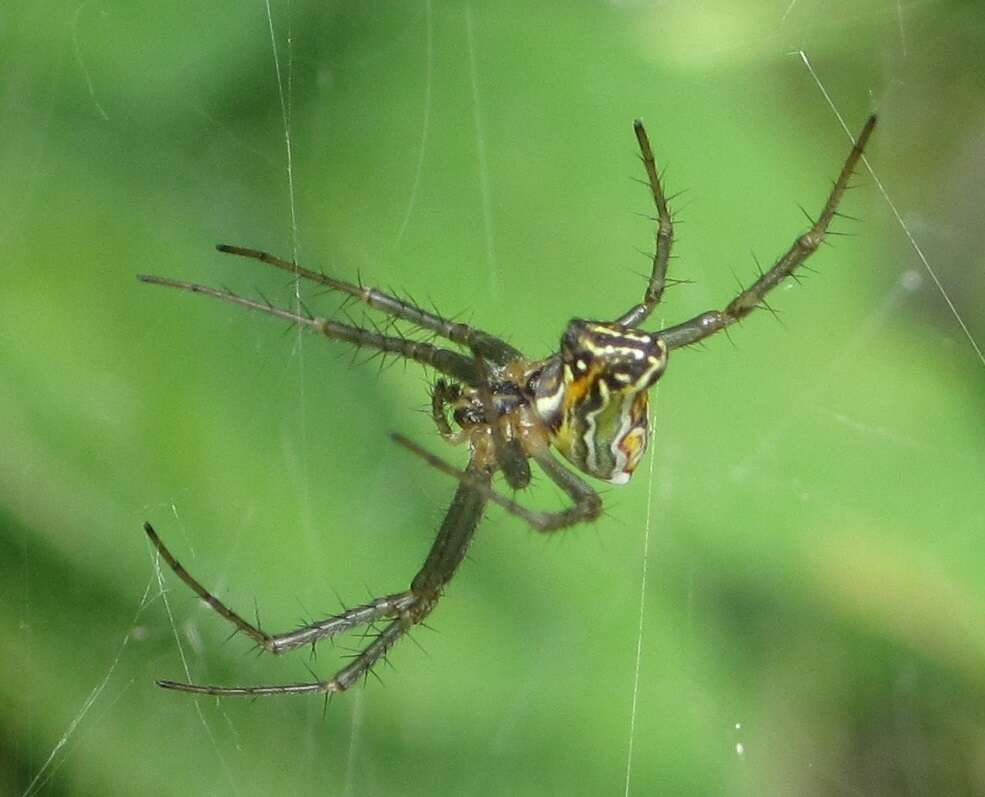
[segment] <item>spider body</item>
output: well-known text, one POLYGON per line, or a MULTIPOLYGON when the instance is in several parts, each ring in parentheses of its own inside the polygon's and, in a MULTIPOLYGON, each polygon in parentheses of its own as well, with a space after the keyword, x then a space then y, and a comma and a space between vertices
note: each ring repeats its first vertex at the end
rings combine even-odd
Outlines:
POLYGON ((365 677, 401 637, 430 614, 464 558, 485 508, 492 502, 545 534, 596 518, 602 510, 601 496, 584 480, 554 457, 552 449, 583 474, 615 484, 627 483, 640 461, 648 443, 648 391, 665 372, 670 350, 695 344, 733 325, 764 304, 766 295, 805 262, 822 242, 876 121, 873 115, 863 127, 817 219, 770 268, 720 310, 709 310, 655 333, 640 329, 662 297, 673 238, 672 219, 643 124, 635 122, 635 131, 657 217, 651 275, 642 301, 611 322, 572 320, 561 337, 558 353, 534 360, 494 335, 444 318, 385 292, 341 280, 257 250, 221 244, 219 251, 256 260, 344 294, 396 320, 406 322, 456 346, 457 350, 314 316, 199 284, 143 275, 140 280, 202 294, 287 320, 326 338, 426 365, 442 375, 433 384, 430 412, 440 434, 449 442, 468 445, 467 466, 461 470, 397 433, 392 439, 456 481, 458 486, 424 563, 405 591, 379 597, 291 631, 272 634, 247 621, 200 584, 173 556, 149 523, 144 526, 149 539, 178 577, 225 619, 264 650, 278 654, 365 626, 384 625, 350 663, 328 679, 274 686, 215 686, 159 680, 165 688, 216 695, 325 694, 344 691, 365 677), (498 472, 514 491, 529 485, 532 462, 568 497, 570 505, 560 511, 532 510, 494 488, 493 478, 498 472))
MULTIPOLYGON (((433 416, 443 437, 451 443, 469 442, 473 456, 495 467, 503 444, 516 447, 517 461, 522 463, 551 446, 586 475, 616 484, 626 484, 645 452, 648 439, 648 390, 664 372, 669 349, 660 337, 614 323, 572 320, 561 339, 559 353, 545 360, 530 362, 521 357, 487 373, 486 384, 478 388, 438 379, 432 393, 433 416), (447 409, 460 431, 453 431, 447 421, 447 409), (494 428, 499 428, 502 442, 497 444, 494 428)), ((529 481, 529 469, 516 478, 508 466, 501 468, 512 488, 521 490, 529 481)))

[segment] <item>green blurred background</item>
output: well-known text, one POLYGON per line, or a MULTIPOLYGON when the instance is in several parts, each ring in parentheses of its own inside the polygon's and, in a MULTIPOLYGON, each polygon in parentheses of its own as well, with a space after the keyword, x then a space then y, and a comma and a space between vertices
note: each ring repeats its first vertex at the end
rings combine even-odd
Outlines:
MULTIPOLYGON (((797 51, 803 50, 853 133, 874 109, 882 115, 869 155, 876 173, 975 340, 985 341, 985 261, 979 241, 985 147, 984 12, 978 2, 776 2, 446 3, 271 2, 161 5, 93 1, 9 6, 0 33, 0 239, 4 249, 0 303, 0 794, 98 795, 421 794, 623 794, 631 738, 630 794, 985 794, 984 366, 869 173, 845 199, 839 237, 810 263, 818 272, 770 297, 781 323, 764 313, 701 350, 676 353, 656 395, 653 452, 629 487, 605 490, 608 514, 601 522, 545 540, 494 508, 431 624, 396 649, 376 680, 324 706, 319 699, 198 700, 156 689, 153 678, 183 678, 182 654, 194 680, 235 684, 289 682, 332 673, 356 639, 279 659, 258 658, 168 572, 166 607, 140 523, 150 519, 190 569, 246 614, 255 600, 270 628, 406 585, 421 562, 454 486, 387 441, 396 429, 461 463, 465 452, 443 448, 424 412, 428 379, 417 368, 358 366, 342 347, 297 335, 265 316, 136 283, 147 271, 292 301, 292 280, 212 250, 217 241, 265 248, 345 276, 400 289, 544 355, 571 316, 611 318, 639 299, 653 233, 630 123, 645 118, 681 223, 672 275, 692 283, 671 289, 653 327, 720 305, 786 246, 820 204, 851 144, 797 51), (294 221, 286 165, 285 114, 293 158, 294 221), (650 532, 641 638, 641 580, 645 530, 650 532), (641 652, 636 716, 632 702, 637 643, 641 652)), ((309 306, 335 315, 339 299, 303 286, 309 306)), ((541 484, 526 500, 551 507, 560 499, 541 484)))

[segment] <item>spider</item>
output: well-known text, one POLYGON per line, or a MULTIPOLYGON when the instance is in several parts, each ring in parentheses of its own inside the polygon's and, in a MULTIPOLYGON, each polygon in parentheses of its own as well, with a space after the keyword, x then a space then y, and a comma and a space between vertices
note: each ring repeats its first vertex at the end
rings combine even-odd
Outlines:
POLYGON ((807 260, 820 246, 877 121, 872 115, 862 129, 817 219, 770 268, 720 310, 708 311, 655 333, 640 329, 662 298, 673 239, 673 222, 644 125, 638 119, 633 125, 657 217, 652 271, 642 300, 613 321, 571 320, 561 338, 559 351, 543 359, 530 359, 504 340, 466 324, 454 322, 380 290, 343 281, 258 250, 219 244, 218 251, 261 262, 335 291, 456 345, 458 350, 287 309, 208 286, 141 274, 141 281, 206 295, 280 318, 333 340, 420 363, 441 375, 433 384, 431 414, 441 436, 451 443, 467 443, 470 458, 462 471, 398 433, 392 440, 457 481, 457 488, 425 562, 406 590, 385 595, 294 630, 272 634, 249 622, 209 591, 179 563, 148 522, 144 526, 148 538, 180 580, 263 651, 279 654, 361 627, 385 623, 361 652, 329 679, 280 685, 220 686, 160 680, 157 685, 168 689, 219 696, 249 696, 343 692, 364 678, 402 637, 431 614, 466 553, 481 517, 490 501, 525 521, 537 531, 547 533, 597 518, 603 508, 600 496, 582 477, 562 464, 551 452, 552 447, 579 472, 617 485, 629 481, 648 444, 648 390, 665 373, 669 351, 700 342, 731 326, 765 303, 765 296, 807 260), (570 505, 559 511, 531 510, 493 488, 493 475, 499 471, 512 491, 526 487, 531 479, 530 460, 569 497, 570 505))

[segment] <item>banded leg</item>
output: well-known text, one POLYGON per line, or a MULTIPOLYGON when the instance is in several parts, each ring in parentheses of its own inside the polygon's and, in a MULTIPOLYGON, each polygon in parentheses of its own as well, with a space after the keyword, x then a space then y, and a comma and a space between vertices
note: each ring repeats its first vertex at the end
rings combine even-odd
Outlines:
POLYGON ((488 488, 491 475, 485 470, 470 464, 468 474, 478 487, 464 481, 459 485, 434 543, 423 566, 413 580, 410 590, 376 599, 331 617, 286 633, 268 634, 244 619, 207 590, 177 561, 149 523, 144 524, 145 531, 158 552, 177 576, 204 601, 237 629, 252 639, 263 649, 277 655, 385 618, 393 618, 352 661, 329 679, 302 683, 238 687, 195 684, 164 680, 157 681, 160 687, 179 691, 218 696, 258 696, 342 692, 363 678, 400 638, 429 615, 436 605, 444 586, 450 581, 466 554, 487 501, 482 485, 488 488))
POLYGON ((325 638, 329 638, 386 617, 394 618, 352 662, 329 679, 306 683, 237 687, 196 684, 165 680, 156 681, 160 687, 178 691, 219 696, 262 696, 278 694, 306 694, 344 691, 360 679, 411 626, 419 622, 430 613, 436 600, 433 596, 418 594, 411 590, 379 598, 331 617, 286 633, 268 634, 244 619, 201 585, 174 557, 149 523, 145 523, 145 531, 157 550, 176 575, 216 612, 257 643, 264 650, 278 655, 325 638))
POLYGON ((348 295, 372 308, 433 332, 451 341, 476 351, 499 365, 503 365, 522 356, 519 351, 495 336, 465 324, 450 321, 399 298, 375 289, 343 281, 298 265, 262 251, 243 247, 221 244, 216 247, 218 251, 256 260, 348 295))
POLYGON ((805 262, 820 246, 857 165, 877 121, 876 116, 871 115, 862 129, 837 179, 817 220, 808 231, 797 238, 785 254, 751 286, 734 298, 725 309, 706 312, 678 325, 662 330, 659 334, 670 350, 698 342, 734 324, 762 305, 766 295, 805 262))
POLYGON ((462 354, 427 343, 386 335, 351 325, 316 317, 310 317, 299 313, 208 286, 149 275, 137 275, 140 281, 206 295, 268 314, 306 327, 330 339, 349 343, 359 348, 370 348, 424 364, 461 382, 472 385, 477 384, 481 378, 478 367, 473 359, 462 354))
POLYGON ((233 696, 254 697, 289 694, 318 694, 343 692, 361 680, 372 668, 412 626, 422 621, 433 609, 434 601, 429 602, 422 599, 415 599, 398 618, 389 623, 352 661, 329 679, 287 684, 248 686, 223 686, 186 683, 167 680, 158 680, 156 685, 169 690, 216 696, 233 696))
POLYGON ((350 608, 341 613, 291 631, 277 634, 269 634, 245 619, 205 588, 173 555, 150 524, 145 522, 144 530, 153 545, 174 573, 194 592, 217 613, 256 643, 258 647, 275 655, 285 653, 302 646, 344 633, 357 627, 369 624, 381 618, 398 616, 411 609, 417 600, 416 596, 409 591, 376 598, 368 603, 350 608))
POLYGON ((548 532, 559 530, 597 518, 601 512, 602 506, 601 498, 593 488, 573 473, 565 468, 546 451, 534 455, 535 460, 549 478, 563 490, 573 503, 571 507, 558 511, 532 510, 497 492, 487 483, 480 483, 472 472, 460 470, 399 433, 392 433, 391 438, 441 472, 484 494, 485 498, 512 514, 524 520, 537 531, 548 532))
POLYGON ((638 119, 633 124, 652 197, 657 212, 654 256, 653 254, 651 276, 642 302, 631 309, 617 319, 617 323, 627 326, 637 326, 646 320, 660 301, 666 284, 666 274, 673 241, 673 224, 667 201, 657 171, 654 157, 650 143, 642 121, 638 119))

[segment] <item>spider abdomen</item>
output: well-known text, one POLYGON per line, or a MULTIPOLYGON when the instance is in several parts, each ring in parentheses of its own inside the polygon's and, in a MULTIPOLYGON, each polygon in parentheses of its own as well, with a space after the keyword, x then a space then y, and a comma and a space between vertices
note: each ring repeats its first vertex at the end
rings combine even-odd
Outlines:
POLYGON ((594 477, 617 484, 627 483, 644 454, 648 440, 648 395, 644 391, 632 396, 608 396, 599 394, 568 415, 554 436, 552 443, 562 455, 582 471, 594 477))
POLYGON ((538 412, 551 431, 551 442, 564 457, 586 474, 617 484, 626 483, 639 463, 648 442, 648 390, 664 371, 667 360, 667 347, 661 338, 621 324, 572 320, 562 337, 560 359, 543 370, 536 389, 536 404, 538 412))

